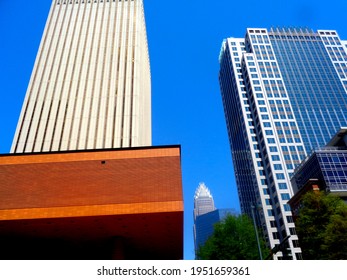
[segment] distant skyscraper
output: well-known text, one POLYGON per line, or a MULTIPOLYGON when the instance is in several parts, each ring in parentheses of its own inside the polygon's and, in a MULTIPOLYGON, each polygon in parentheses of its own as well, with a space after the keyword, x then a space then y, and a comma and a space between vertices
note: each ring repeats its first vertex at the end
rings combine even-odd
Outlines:
POLYGON ((53 0, 20 116, 11 151, 12 153, 75 150, 131 147, 151 145, 151 92, 150 69, 144 13, 142 0, 78 1, 53 0))
MULTIPOLYGON (((313 148, 325 145, 339 129, 347 124, 347 67, 346 42, 341 41, 336 31, 322 30, 315 32, 311 29, 291 28, 274 29, 248 28, 245 39, 229 38, 223 42, 220 58, 220 72, 219 77, 222 96, 240 202, 241 210, 251 216, 251 208, 255 206, 257 210, 257 222, 264 230, 265 237, 271 247, 279 243, 287 236, 291 236, 287 245, 294 259, 301 259, 301 253, 288 201, 293 194, 290 178, 295 168, 313 148)), ((281 258, 283 254, 277 253, 274 258, 281 258)))
POLYGON ((197 240, 197 234, 196 221, 198 216, 214 211, 216 209, 215 207, 213 198, 209 190, 205 184, 201 182, 196 190, 194 197, 194 221, 193 232, 194 238, 195 252, 197 249, 197 245, 198 247, 197 240))
POLYGON ((201 182, 196 190, 194 198, 194 219, 198 216, 212 211, 215 210, 215 207, 213 198, 209 190, 205 184, 201 182))

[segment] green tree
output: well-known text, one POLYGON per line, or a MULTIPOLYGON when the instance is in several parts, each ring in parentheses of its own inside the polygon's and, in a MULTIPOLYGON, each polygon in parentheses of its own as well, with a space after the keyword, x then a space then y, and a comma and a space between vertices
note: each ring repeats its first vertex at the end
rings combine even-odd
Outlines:
POLYGON ((323 192, 309 192, 304 195, 302 200, 303 206, 296 221, 296 228, 304 260, 305 259, 323 259, 327 260, 331 259, 347 259, 347 205, 337 196, 323 192))
MULTIPOLYGON (((242 260, 259 259, 259 255, 255 232, 251 219, 247 215, 237 216, 228 215, 224 221, 220 222, 215 225, 213 235, 208 239, 204 245, 200 247, 197 253, 197 258, 205 260, 242 260)), ((262 250, 263 258, 270 252, 266 247, 263 239, 259 237, 262 250)))

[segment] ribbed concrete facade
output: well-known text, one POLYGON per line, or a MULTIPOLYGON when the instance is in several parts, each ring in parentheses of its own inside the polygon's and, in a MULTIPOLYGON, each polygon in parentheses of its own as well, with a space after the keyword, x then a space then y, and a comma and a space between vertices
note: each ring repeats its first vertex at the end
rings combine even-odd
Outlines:
POLYGON ((54 0, 52 4, 24 102, 14 139, 11 152, 16 153, 113 148, 143 146, 151 146, 151 97, 150 70, 143 4, 142 0, 54 0))

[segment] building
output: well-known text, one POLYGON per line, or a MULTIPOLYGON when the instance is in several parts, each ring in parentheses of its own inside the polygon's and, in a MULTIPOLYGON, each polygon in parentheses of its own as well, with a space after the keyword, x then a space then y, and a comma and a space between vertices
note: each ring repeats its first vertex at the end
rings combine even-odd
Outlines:
POLYGON ((55 259, 59 260, 80 259, 134 259, 138 260, 153 259, 183 259, 183 200, 180 155, 180 146, 163 146, 161 147, 148 147, 58 152, 14 154, 0 155, 0 259, 55 259))
POLYGON ((197 189, 196 190, 194 197, 194 220, 198 216, 212 211, 216 209, 214 203, 214 201, 209 189, 207 187, 204 183, 200 183, 197 189))
POLYGON ((297 167, 291 181, 295 196, 294 195, 289 202, 295 219, 300 208, 301 197, 308 191, 313 190, 322 190, 340 196, 343 200, 347 202, 347 128, 341 128, 337 134, 332 138, 326 146, 320 148, 314 149, 308 157, 303 161, 301 165, 297 167))
POLYGON ((195 192, 194 199, 194 224, 193 228, 195 252, 197 252, 198 248, 205 243, 209 236, 213 235, 214 228, 214 224, 221 221, 228 215, 236 215, 235 210, 231 209, 216 209, 213 197, 210 191, 204 183, 200 183, 195 192))
POLYGON ((25 98, 10 155, 0 155, 0 259, 183 259, 183 204, 180 159, 180 146, 151 147, 151 92, 150 69, 143 4, 143 0, 79 0, 73 1, 53 0, 25 98))
MULTIPOLYGON (((268 245, 272 248, 290 235, 287 245, 293 259, 301 259, 301 249, 299 248, 290 207, 288 201, 293 195, 290 178, 294 170, 313 148, 324 146, 339 128, 347 125, 347 66, 346 41, 341 41, 336 31, 330 30, 320 30, 316 32, 307 28, 273 28, 269 30, 262 28, 248 28, 245 38, 229 38, 223 41, 220 57, 220 68, 219 79, 234 167, 240 202, 241 211, 251 216, 252 207, 258 208, 256 221, 262 229, 268 245)), ((280 260, 284 255, 280 252, 273 257, 280 260)))
POLYGON ((211 212, 215 210, 216 210, 214 203, 214 201, 209 189, 207 187, 204 183, 200 183, 195 192, 194 199, 194 208, 193 212, 194 218, 193 233, 194 237, 194 241, 195 253, 197 250, 200 243, 196 243, 199 238, 197 235, 199 234, 196 225, 196 221, 198 216, 211 212))
POLYGON ((53 0, 40 45, 25 98, 11 149, 11 153, 56 151, 151 146, 151 91, 150 68, 143 4, 142 0, 82 1, 53 0))
POLYGON ((213 234, 214 230, 214 225, 219 222, 223 221, 228 215, 232 215, 236 216, 237 214, 235 210, 231 209, 216 209, 214 210, 198 216, 196 217, 194 225, 195 234, 195 238, 194 242, 195 246, 195 251, 196 253, 200 246, 204 245, 208 238, 213 234))

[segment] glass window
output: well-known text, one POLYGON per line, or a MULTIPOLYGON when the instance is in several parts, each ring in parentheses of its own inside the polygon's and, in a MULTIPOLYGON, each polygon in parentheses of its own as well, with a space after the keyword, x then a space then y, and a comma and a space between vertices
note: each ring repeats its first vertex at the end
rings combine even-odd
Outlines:
POLYGON ((274 169, 277 170, 282 170, 282 165, 280 164, 274 164, 274 169))
POLYGON ((270 148, 270 152, 277 152, 277 150, 278 152, 277 147, 273 146, 268 147, 270 148))
POLYGON ((279 161, 280 159, 281 158, 277 155, 272 155, 271 157, 273 161, 279 161))
POLYGON ((284 210, 287 211, 291 211, 290 205, 288 204, 284 204, 284 210))

